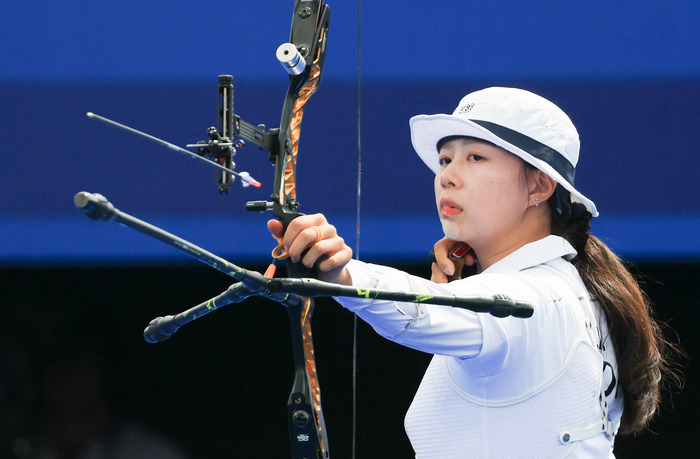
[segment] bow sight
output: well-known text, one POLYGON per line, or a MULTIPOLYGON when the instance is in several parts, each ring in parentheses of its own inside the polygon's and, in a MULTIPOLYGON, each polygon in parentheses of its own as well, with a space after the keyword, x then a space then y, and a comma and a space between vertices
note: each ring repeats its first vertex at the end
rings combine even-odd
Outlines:
MULTIPOLYGON (((211 127, 207 129, 209 140, 187 145, 187 147, 196 147, 198 155, 205 157, 229 170, 235 170, 235 163, 233 159, 236 153, 236 148, 241 148, 245 146, 245 139, 258 145, 262 149, 270 151, 271 162, 273 160, 271 152, 275 150, 278 140, 279 129, 273 129, 265 133, 265 126, 261 124, 256 127, 242 120, 234 112, 233 93, 234 95, 233 76, 229 75, 220 75, 218 79, 218 116, 217 127, 211 127)), ((228 173, 224 170, 218 170, 217 175, 217 185, 221 193, 228 193, 236 175, 228 173)), ((238 176, 250 177, 248 173, 242 172, 238 176)), ((243 180, 243 186, 249 186, 247 182, 243 180)))

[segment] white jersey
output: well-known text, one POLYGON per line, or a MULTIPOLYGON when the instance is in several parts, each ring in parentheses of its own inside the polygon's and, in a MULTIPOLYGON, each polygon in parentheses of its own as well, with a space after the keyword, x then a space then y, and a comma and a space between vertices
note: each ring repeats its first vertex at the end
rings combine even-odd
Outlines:
POLYGON ((423 379, 405 419, 406 430, 418 458, 519 458, 544 457, 599 458, 614 457, 612 450, 622 411, 622 394, 616 384, 617 366, 605 319, 596 302, 591 300, 575 268, 568 262, 576 253, 568 242, 558 236, 550 236, 523 247, 499 261, 480 274, 446 284, 437 284, 390 268, 353 261, 347 265, 355 286, 463 296, 505 294, 516 300, 526 301, 534 305, 534 315, 529 319, 500 318, 456 308, 424 304, 337 298, 340 303, 357 314, 383 336, 403 345, 435 355, 423 379))

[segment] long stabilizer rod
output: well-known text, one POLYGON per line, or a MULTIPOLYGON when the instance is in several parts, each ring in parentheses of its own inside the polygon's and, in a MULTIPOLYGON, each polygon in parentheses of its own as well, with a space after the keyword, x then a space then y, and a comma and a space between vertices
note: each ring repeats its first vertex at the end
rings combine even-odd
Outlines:
POLYGON ((103 196, 97 193, 81 192, 74 197, 75 205, 86 212, 91 219, 114 221, 159 240, 232 277, 241 283, 240 287, 235 284, 225 292, 215 298, 181 314, 181 318, 193 317, 177 325, 175 329, 217 307, 207 309, 206 305, 219 301, 217 306, 241 301, 251 295, 264 296, 284 304, 295 305, 303 301, 301 296, 332 296, 421 303, 456 307, 480 313, 489 313, 497 317, 505 317, 509 316, 527 318, 533 315, 533 307, 529 303, 513 300, 505 295, 499 294, 491 296, 479 295, 460 296, 448 295, 433 295, 422 293, 395 291, 339 285, 308 278, 268 278, 257 272, 244 269, 193 244, 150 224, 118 210, 103 196), (194 314, 195 310, 207 312, 194 314))

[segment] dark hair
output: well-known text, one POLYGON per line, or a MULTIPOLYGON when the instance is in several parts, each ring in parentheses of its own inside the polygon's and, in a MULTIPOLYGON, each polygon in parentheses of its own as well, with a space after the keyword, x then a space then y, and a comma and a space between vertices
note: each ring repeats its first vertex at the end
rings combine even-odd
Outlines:
POLYGON ((572 203, 564 211, 555 204, 561 201, 561 190, 550 198, 551 220, 551 234, 562 236, 571 243, 578 253, 572 261, 592 297, 597 300, 605 314, 618 365, 618 379, 624 395, 624 406, 620 434, 638 433, 646 427, 660 404, 663 385, 668 382, 679 387, 683 384, 681 378, 670 358, 677 348, 665 338, 661 324, 654 319, 649 300, 634 277, 620 259, 601 241, 589 233, 592 216, 582 203, 572 203))

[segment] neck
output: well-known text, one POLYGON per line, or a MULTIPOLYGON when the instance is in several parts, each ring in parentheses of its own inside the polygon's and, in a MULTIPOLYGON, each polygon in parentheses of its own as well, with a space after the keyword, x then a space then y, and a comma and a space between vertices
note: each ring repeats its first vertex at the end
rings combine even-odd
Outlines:
POLYGON ((527 244, 544 238, 551 235, 551 223, 547 207, 529 208, 520 224, 514 229, 510 231, 505 235, 498 235, 487 241, 485 241, 481 244, 477 243, 472 246, 477 258, 477 268, 478 272, 482 272, 494 264, 527 244))

